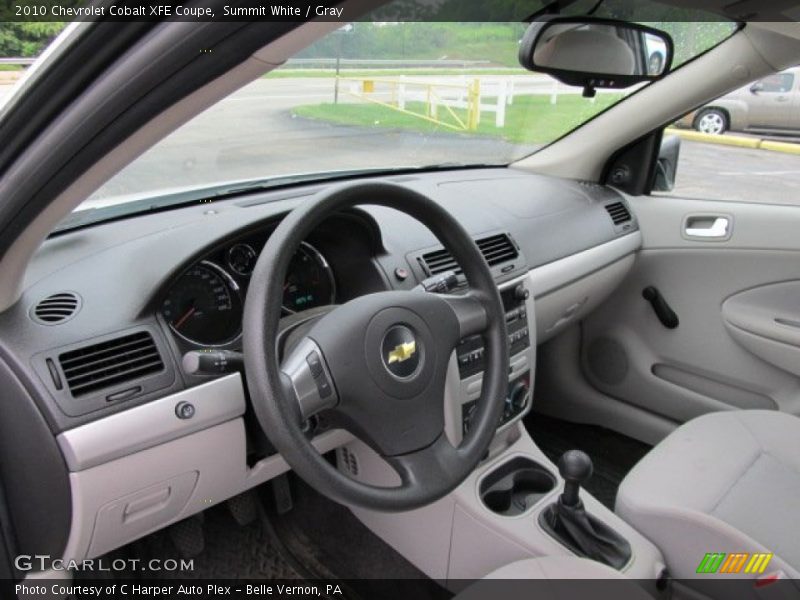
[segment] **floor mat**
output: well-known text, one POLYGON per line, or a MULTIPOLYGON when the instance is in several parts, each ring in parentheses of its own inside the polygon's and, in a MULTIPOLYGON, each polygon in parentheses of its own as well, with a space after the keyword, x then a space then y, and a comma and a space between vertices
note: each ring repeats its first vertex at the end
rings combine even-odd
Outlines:
POLYGON ((651 446, 621 434, 598 426, 573 423, 531 412, 525 419, 525 425, 535 442, 552 461, 557 462, 562 453, 571 449, 580 449, 587 453, 592 459, 594 466, 594 474, 585 486, 590 493, 607 507, 613 510, 617 490, 623 478, 638 461, 650 450, 651 446))
POLYGON ((453 595, 420 571, 363 525, 348 509, 320 495, 296 476, 290 475, 295 507, 285 515, 274 515, 266 493, 265 498, 277 535, 296 558, 313 570, 329 574, 347 582, 363 598, 379 597, 386 599, 445 600, 453 595), (385 584, 391 580, 390 590, 385 584))
POLYGON ((246 525, 240 525, 231 515, 225 503, 202 512, 203 543, 201 551, 188 557, 178 546, 184 546, 170 528, 153 533, 114 552, 108 558, 109 562, 116 558, 139 559, 143 565, 154 559, 162 561, 184 558, 192 561, 192 569, 177 571, 136 571, 117 573, 116 577, 129 579, 302 579, 301 568, 293 563, 274 534, 260 518, 246 525))

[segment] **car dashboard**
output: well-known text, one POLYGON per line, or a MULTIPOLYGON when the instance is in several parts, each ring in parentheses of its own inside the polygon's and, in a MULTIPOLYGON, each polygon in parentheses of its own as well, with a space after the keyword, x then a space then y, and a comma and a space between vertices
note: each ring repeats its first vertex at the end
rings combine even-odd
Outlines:
MULTIPOLYGON (((249 193, 212 203, 202 203, 113 221, 52 236, 38 252, 27 273, 25 292, 16 305, 0 316, 0 383, 16 401, 0 405, 0 419, 8 430, 25 432, 25 441, 6 440, 7 457, 36 449, 35 476, 20 472, 19 485, 8 492, 11 511, 48 517, 19 521, 20 551, 53 554, 76 560, 97 556, 281 474, 289 468, 252 418, 245 377, 239 369, 209 374, 185 369, 187 352, 241 351, 242 313, 252 272, 270 235, 288 212, 331 184, 318 183, 249 193), (189 403, 192 414, 180 412, 189 403)), ((473 236, 493 272, 504 301, 512 357, 507 409, 498 431, 520 418, 532 407, 537 346, 578 321, 610 294, 628 272, 642 241, 635 218, 621 192, 596 184, 545 177, 509 168, 439 170, 381 178, 417 190, 447 208, 473 236)), ((384 290, 411 290, 424 279, 459 267, 429 230, 405 214, 363 200, 364 204, 321 222, 297 250, 280 291, 286 317, 341 304, 359 296, 384 290)), ((453 443, 460 441, 480 392, 482 340, 468 338, 454 352, 444 400, 446 431, 453 443)), ((307 430, 321 453, 339 448, 352 437, 317 420, 307 430)), ((346 471, 348 457, 340 455, 340 463, 346 471)))

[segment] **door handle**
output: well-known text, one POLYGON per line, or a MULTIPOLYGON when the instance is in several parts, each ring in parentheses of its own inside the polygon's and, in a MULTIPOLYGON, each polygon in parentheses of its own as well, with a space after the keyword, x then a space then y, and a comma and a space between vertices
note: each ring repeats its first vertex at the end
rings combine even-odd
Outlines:
POLYGON ((684 235, 690 238, 715 239, 727 239, 730 235, 730 226, 731 220, 727 217, 723 216, 705 215, 688 216, 684 223, 684 235))

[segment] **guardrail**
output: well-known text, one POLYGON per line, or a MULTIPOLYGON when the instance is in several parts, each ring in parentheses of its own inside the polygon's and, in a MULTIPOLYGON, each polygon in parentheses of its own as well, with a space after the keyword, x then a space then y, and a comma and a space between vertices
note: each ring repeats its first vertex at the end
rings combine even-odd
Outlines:
POLYGON ((17 65, 26 66, 31 65, 35 62, 36 58, 9 57, 2 57, 0 60, 0 64, 17 65))

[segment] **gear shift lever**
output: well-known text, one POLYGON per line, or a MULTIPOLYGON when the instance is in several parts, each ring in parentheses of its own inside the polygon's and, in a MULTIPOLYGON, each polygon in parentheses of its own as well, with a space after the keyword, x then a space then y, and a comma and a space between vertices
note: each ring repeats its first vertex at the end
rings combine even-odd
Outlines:
POLYGON ((571 450, 564 453, 558 461, 559 472, 564 481, 564 489, 557 501, 544 509, 540 515, 539 522, 550 535, 572 550, 575 554, 595 560, 619 569, 623 568, 631 559, 631 548, 626 540, 602 521, 587 512, 579 495, 581 485, 586 483, 593 474, 593 466, 590 457, 580 450, 571 450))
POLYGON ((569 450, 562 455, 558 462, 558 468, 561 476, 565 481, 564 490, 560 498, 561 503, 566 506, 575 507, 580 503, 579 492, 582 485, 591 478, 593 471, 593 465, 590 457, 584 452, 580 450, 569 450))

